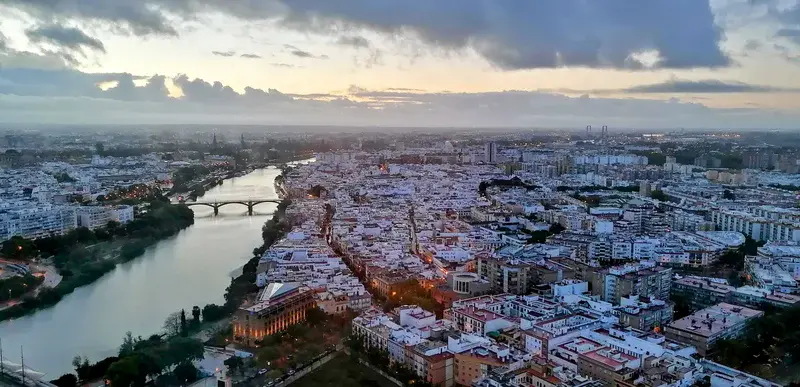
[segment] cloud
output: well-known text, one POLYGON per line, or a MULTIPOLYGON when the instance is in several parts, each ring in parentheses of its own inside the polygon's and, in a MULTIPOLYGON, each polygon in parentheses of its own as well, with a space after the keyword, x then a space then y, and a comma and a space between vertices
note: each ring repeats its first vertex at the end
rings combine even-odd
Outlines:
POLYGON ((674 79, 661 83, 637 86, 621 90, 627 93, 756 93, 779 92, 800 92, 800 88, 789 88, 761 85, 756 85, 733 81, 709 80, 703 80, 695 81, 674 79))
POLYGON ((271 63, 270 65, 274 67, 289 68, 294 68, 298 66, 296 66, 291 64, 283 63, 271 63))
POLYGON ((338 39, 336 43, 340 45, 351 46, 355 48, 371 48, 371 42, 367 39, 361 36, 343 36, 338 39))
POLYGON ((308 51, 299 48, 293 45, 288 44, 284 44, 284 48, 289 51, 288 53, 296 57, 302 58, 325 59, 329 59, 328 55, 316 55, 308 51))
POLYGON ((800 45, 800 28, 782 28, 776 32, 775 36, 780 37, 786 38, 796 44, 800 45))
POLYGON ((179 35, 174 25, 176 21, 169 18, 169 14, 179 14, 185 19, 190 17, 196 11, 189 0, 166 0, 162 1, 144 0, 139 1, 125 0, 4 0, 4 4, 21 10, 33 17, 43 21, 68 19, 89 22, 99 22, 123 31, 141 36, 157 34, 175 36, 179 35))
POLYGON ((104 44, 98 39, 91 37, 81 30, 77 28, 63 26, 62 25, 48 25, 26 30, 25 34, 32 42, 46 42, 57 46, 63 48, 75 51, 79 51, 87 49, 105 53, 106 51, 104 44))
POLYGON ((385 90, 389 91, 402 92, 423 92, 426 91, 421 89, 407 88, 388 88, 385 90))
MULTIPOLYGON (((212 54, 216 56, 225 57, 232 57, 237 56, 237 54, 235 51, 212 51, 212 54)), ((260 55, 252 53, 243 53, 238 55, 238 56, 242 58, 249 59, 258 59, 262 58, 260 55)))
POLYGON ((577 128, 596 123, 618 128, 713 127, 739 128, 746 127, 794 128, 800 118, 796 113, 753 108, 741 109, 713 109, 697 103, 643 99, 575 97, 536 91, 504 91, 477 93, 430 93, 413 91, 370 90, 352 85, 346 97, 328 94, 290 95, 277 90, 247 87, 240 91, 222 83, 181 75, 171 78, 162 75, 142 76, 124 73, 91 74, 69 69, 55 70, 41 70, 0 68, 0 122, 84 123, 161 123, 268 124, 433 127, 544 127, 577 128), (170 85, 180 90, 181 97, 171 97, 166 87, 170 85), (97 85, 113 82, 113 87, 103 90, 97 85))
MULTIPOLYGON (((731 60, 719 45, 724 36, 715 22, 708 0, 555 0, 521 1, 452 0, 444 1, 416 0, 357 0, 341 1, 319 0, 137 0, 5 0, 6 4, 21 10, 40 20, 71 20, 97 22, 138 35, 177 35, 181 22, 197 19, 200 14, 218 12, 244 20, 275 21, 295 30, 339 35, 344 31, 368 30, 391 37, 403 36, 417 38, 431 46, 445 50, 473 50, 497 67, 507 69, 547 68, 565 66, 636 69, 647 67, 636 60, 644 52, 657 53, 656 67, 669 68, 719 67, 731 65, 731 60)), ((297 50, 300 57, 307 51, 297 50)))
POLYGON ((291 56, 292 55, 301 58, 325 59, 329 59, 330 58, 326 55, 315 55, 307 51, 299 50, 294 50, 290 51, 291 56))
POLYGON ((592 0, 493 1, 473 0, 452 1, 398 0, 355 0, 344 2, 333 2, 325 0, 304 0, 300 1, 283 1, 289 12, 282 20, 289 27, 304 30, 328 32, 359 28, 390 35, 414 34, 422 40, 434 46, 454 50, 472 48, 493 64, 504 69, 540 68, 567 66, 634 68, 638 65, 631 59, 636 54, 649 51, 656 52, 661 59, 657 67, 672 68, 717 67, 730 65, 730 58, 718 47, 723 35, 715 22, 708 0, 658 0, 643 2, 632 0, 592 0))

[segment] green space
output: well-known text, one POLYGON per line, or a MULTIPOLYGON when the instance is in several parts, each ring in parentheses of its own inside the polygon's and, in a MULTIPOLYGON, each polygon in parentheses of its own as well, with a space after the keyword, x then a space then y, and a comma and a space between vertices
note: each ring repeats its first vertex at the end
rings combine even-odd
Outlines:
POLYGON ((800 306, 786 309, 776 310, 764 307, 765 315, 755 319, 748 323, 742 336, 734 339, 720 340, 716 342, 711 354, 713 360, 725 365, 731 367, 766 378, 778 380, 783 383, 800 383, 800 332, 795 324, 800 320, 800 306))
POLYGON ((516 187, 524 188, 528 190, 532 190, 540 188, 539 186, 535 185, 528 184, 524 182, 518 177, 514 177, 510 179, 493 179, 489 181, 480 182, 478 190, 481 196, 486 196, 486 191, 488 187, 492 186, 496 186, 500 187, 504 189, 516 187))
POLYGON ((317 307, 308 311, 305 322, 291 326, 283 332, 265 337, 263 341, 257 343, 257 347, 252 350, 255 354, 257 368, 269 368, 268 378, 278 378, 290 370, 308 363, 318 356, 339 344, 347 334, 350 322, 356 315, 350 314, 340 316, 336 315, 328 315, 317 307))
POLYGON ((443 316, 444 306, 436 301, 432 296, 431 289, 426 288, 416 279, 410 279, 403 282, 392 285, 393 293, 385 297, 370 289, 374 300, 382 305, 385 312, 389 311, 403 305, 416 305, 435 314, 439 317, 443 316))
POLYGON ((351 334, 344 342, 349 351, 350 362, 357 365, 361 362, 367 363, 391 376, 405 385, 410 386, 426 387, 431 385, 424 377, 420 377, 412 370, 401 363, 391 363, 390 356, 387 351, 365 345, 363 337, 351 334))
POLYGON ((148 338, 134 337, 129 332, 124 339, 117 356, 110 357, 93 364, 88 359, 77 356, 72 361, 76 373, 68 373, 51 382, 60 387, 73 387, 100 380, 106 380, 110 385, 123 387, 136 386, 144 386, 149 379, 148 385, 157 386, 168 386, 185 385, 198 380, 200 374, 191 361, 202 359, 204 351, 203 344, 198 340, 177 335, 169 336, 153 335, 148 338))
POLYGON ((34 289, 43 282, 44 278, 28 274, 23 276, 16 276, 0 280, 0 302, 5 302, 20 297, 34 289))
POLYGON ((309 387, 326 386, 335 387, 366 386, 385 387, 394 385, 392 382, 370 368, 358 362, 357 358, 342 354, 330 360, 330 361, 323 366, 293 383, 292 386, 309 387))
POLYGON ((124 225, 111 221, 106 227, 92 231, 84 227, 73 230, 64 235, 31 240, 16 236, 4 242, 0 250, 5 257, 22 261, 41 259, 54 265, 63 279, 55 288, 42 290, 35 296, 31 295, 23 297, 20 303, 0 311, 0 320, 19 317, 53 305, 77 288, 92 283, 115 268, 117 264, 127 262, 144 254, 146 248, 164 239, 172 236, 194 223, 194 213, 185 206, 156 201, 150 203, 143 215, 124 225))

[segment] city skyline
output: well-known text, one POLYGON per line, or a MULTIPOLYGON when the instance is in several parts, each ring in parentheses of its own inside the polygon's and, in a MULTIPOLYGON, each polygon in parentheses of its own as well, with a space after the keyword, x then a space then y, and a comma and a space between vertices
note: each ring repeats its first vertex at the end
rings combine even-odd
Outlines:
POLYGON ((354 1, 342 2, 261 0, 257 1, 119 0, 98 2, 89 0, 30 1, 10 0, 0 6, 0 111, 5 123, 129 124, 200 123, 380 126, 582 127, 607 125, 617 128, 796 128, 800 72, 798 50, 800 4, 795 0, 763 0, 653 1, 644 6, 608 1, 487 2, 483 1, 443 2, 354 1))

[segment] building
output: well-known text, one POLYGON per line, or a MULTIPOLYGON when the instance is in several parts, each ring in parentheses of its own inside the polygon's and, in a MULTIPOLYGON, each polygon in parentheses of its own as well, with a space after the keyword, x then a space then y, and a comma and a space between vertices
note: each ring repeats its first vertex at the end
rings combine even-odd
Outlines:
POLYGON ((604 385, 613 387, 620 386, 633 386, 634 373, 638 370, 639 359, 616 349, 605 347, 578 354, 578 373, 591 378, 602 381, 604 385))
POLYGON ((298 283, 272 283, 263 289, 259 295, 257 300, 253 305, 240 308, 235 314, 233 320, 233 333, 235 339, 249 345, 261 340, 266 336, 282 331, 291 326, 305 320, 307 310, 315 306, 313 291, 307 287, 302 286, 298 283))
POLYGON ((629 297, 623 297, 621 300, 621 306, 618 310, 619 324, 643 331, 650 331, 662 327, 671 321, 673 317, 674 307, 673 303, 666 301, 656 299, 652 297, 633 296, 629 297))
POLYGON ((645 261, 641 262, 617 266, 597 271, 591 275, 592 294, 600 296, 602 300, 616 304, 620 304, 621 298, 634 295, 647 297, 651 296, 660 300, 668 300, 670 295, 672 272, 671 268, 656 266, 650 262, 645 261))
POLYGON ((732 293, 736 288, 729 285, 726 280, 691 276, 687 276, 673 281, 672 286, 672 294, 688 303, 692 310, 697 310, 709 307, 721 303, 730 302, 732 293))
POLYGON ((481 347, 462 353, 455 354, 454 367, 455 382, 459 385, 466 386, 470 386, 476 380, 487 375, 491 370, 505 366, 508 361, 508 357, 502 357, 486 348, 481 347))
POLYGON ((519 260, 515 257, 499 257, 484 255, 477 258, 477 272, 481 279, 488 281, 490 289, 496 292, 509 293, 522 295, 529 294, 533 291, 535 285, 555 282, 575 277, 575 273, 568 267, 558 264, 553 261, 542 261, 548 256, 544 255, 537 257, 523 257, 519 260))
POLYGON ((486 163, 493 164, 498 162, 497 153, 497 144, 493 142, 489 142, 485 144, 484 155, 484 159, 486 163))
POLYGON ((721 339, 737 338, 743 331, 749 321, 763 315, 762 311, 725 303, 720 303, 697 312, 667 325, 664 331, 665 336, 669 339, 694 346, 699 354, 705 356, 712 347, 715 342, 721 339))
POLYGON ((0 241, 8 239, 14 236, 20 236, 29 239, 34 239, 52 236, 58 236, 63 235, 77 227, 77 220, 74 206, 43 205, 34 207, 23 207, 4 209, 0 208, 0 241))
POLYGON ((729 231, 737 231, 760 241, 800 241, 800 211, 768 206, 750 208, 750 212, 722 209, 712 211, 712 220, 716 230, 729 231))

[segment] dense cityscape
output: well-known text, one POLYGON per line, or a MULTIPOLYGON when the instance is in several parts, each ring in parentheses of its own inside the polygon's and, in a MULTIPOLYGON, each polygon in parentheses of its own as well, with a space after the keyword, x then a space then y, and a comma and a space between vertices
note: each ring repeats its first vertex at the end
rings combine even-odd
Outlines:
MULTIPOLYGON (((312 386, 390 385, 503 387, 698 386, 779 386, 800 383, 800 286, 800 135, 791 131, 617 131, 606 126, 564 130, 387 130, 380 134, 360 129, 299 127, 292 130, 243 126, 212 128, 154 127, 139 132, 90 129, 8 130, 0 147, 0 293, 1 385, 312 386), (132 303, 138 295, 110 301, 138 312, 117 321, 109 339, 82 346, 84 332, 61 332, 81 339, 47 349, 47 358, 30 339, 41 334, 40 324, 65 325, 63 309, 89 303, 86 292, 164 257, 206 226, 210 230, 190 242, 199 244, 199 262, 196 286, 176 267, 164 274, 173 285, 132 303), (242 221, 253 225, 258 242, 231 234, 212 241, 213 235, 242 221), (184 284, 207 293, 177 296, 184 284), (160 304, 172 312, 147 313, 143 311, 160 304), (203 256, 212 243, 221 244, 219 253, 203 256)), ((135 282, 159 286, 151 273, 114 283, 122 293, 135 282)))

